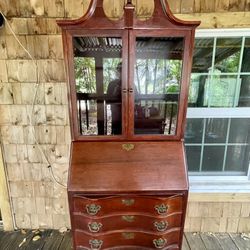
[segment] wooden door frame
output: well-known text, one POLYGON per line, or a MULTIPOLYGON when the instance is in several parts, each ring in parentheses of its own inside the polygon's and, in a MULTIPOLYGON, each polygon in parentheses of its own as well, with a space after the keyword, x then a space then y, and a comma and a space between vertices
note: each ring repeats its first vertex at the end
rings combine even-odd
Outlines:
POLYGON ((6 174, 5 169, 3 158, 2 150, 2 146, 0 146, 0 207, 2 218, 3 226, 5 231, 10 231, 14 229, 14 225, 13 220, 11 207, 9 193, 7 182, 6 174))

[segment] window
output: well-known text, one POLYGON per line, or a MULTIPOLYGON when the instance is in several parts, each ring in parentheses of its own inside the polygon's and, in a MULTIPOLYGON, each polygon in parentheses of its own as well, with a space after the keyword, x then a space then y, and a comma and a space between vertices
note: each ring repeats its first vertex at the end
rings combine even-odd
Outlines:
POLYGON ((189 94, 189 100, 188 117, 185 136, 185 142, 190 176, 198 175, 227 176, 244 176, 248 178, 249 174, 250 134, 250 30, 205 30, 203 31, 198 31, 196 37, 192 71, 189 94))

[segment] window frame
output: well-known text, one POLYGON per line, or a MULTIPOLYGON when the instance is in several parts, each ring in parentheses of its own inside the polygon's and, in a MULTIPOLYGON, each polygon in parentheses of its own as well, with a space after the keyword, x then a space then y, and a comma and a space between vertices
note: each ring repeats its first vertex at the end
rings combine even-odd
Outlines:
MULTIPOLYGON (((215 175, 211 176, 211 172, 210 175, 192 175, 189 171, 190 191, 193 192, 236 192, 234 193, 243 192, 250 192, 250 162, 249 162, 247 174, 243 176, 235 175, 225 176, 227 175, 215 175)), ((196 108, 188 107, 187 112, 187 118, 204 118, 202 119, 211 118, 250 118, 250 107, 243 107, 221 108, 196 108)), ((236 29, 207 29, 197 30, 196 33, 195 38, 216 38, 214 39, 228 37, 232 38, 237 37, 242 37, 242 45, 240 57, 240 63, 239 68, 237 73, 231 73, 231 75, 236 75, 238 79, 240 75, 250 75, 250 72, 241 72, 241 66, 244 49, 245 41, 246 37, 250 37, 250 28, 239 29, 235 28, 236 29)), ((188 143, 185 145, 193 145, 188 143)), ((214 61, 213 64, 214 67, 214 61)))

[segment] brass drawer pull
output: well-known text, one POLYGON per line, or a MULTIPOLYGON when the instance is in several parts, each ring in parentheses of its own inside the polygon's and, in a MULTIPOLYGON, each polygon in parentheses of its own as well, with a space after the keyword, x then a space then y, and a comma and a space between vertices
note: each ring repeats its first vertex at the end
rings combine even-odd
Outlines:
POLYGON ((127 240, 132 239, 136 238, 135 237, 135 233, 124 232, 123 234, 122 232, 122 237, 127 240))
POLYGON ((101 223, 93 222, 89 222, 88 225, 89 231, 94 233, 98 233, 102 227, 102 224, 101 223))
POLYGON ((103 242, 104 241, 95 239, 93 240, 89 240, 89 245, 90 243, 91 250, 97 250, 101 249, 101 247, 103 243, 103 242))
POLYGON ((135 200, 133 199, 122 199, 122 203, 127 206, 132 206, 135 202, 135 200))
POLYGON ((167 242, 168 241, 164 238, 158 238, 160 239, 155 239, 154 238, 153 243, 155 247, 155 248, 160 249, 164 248, 166 246, 167 242))
POLYGON ((157 222, 154 222, 154 225, 157 230, 157 231, 162 232, 166 231, 168 227, 168 223, 165 221, 161 221, 157 222))
POLYGON ((169 206, 164 204, 160 204, 162 205, 157 205, 156 204, 155 209, 159 215, 161 215, 167 213, 167 212, 169 208, 169 206))
POLYGON ((130 223, 134 222, 135 218, 135 216, 131 216, 127 215, 128 216, 123 215, 125 216, 122 216, 122 220, 123 220, 130 223))
POLYGON ((130 143, 125 143, 127 144, 122 144, 122 149, 126 151, 130 151, 134 149, 135 147, 135 145, 130 143))
POLYGON ((89 215, 95 215, 100 211, 101 207, 100 205, 93 204, 89 204, 87 205, 86 206, 86 210, 89 215))

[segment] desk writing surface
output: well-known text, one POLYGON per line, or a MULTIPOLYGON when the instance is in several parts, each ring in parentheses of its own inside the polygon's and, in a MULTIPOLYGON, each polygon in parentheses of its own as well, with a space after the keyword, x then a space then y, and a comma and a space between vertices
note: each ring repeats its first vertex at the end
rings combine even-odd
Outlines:
POLYGON ((69 180, 68 191, 74 191, 91 193, 134 192, 145 192, 163 191, 188 190, 188 183, 186 175, 185 156, 182 142, 133 142, 134 149, 127 151, 121 147, 128 142, 73 142, 71 152, 71 166, 69 176, 69 180))

